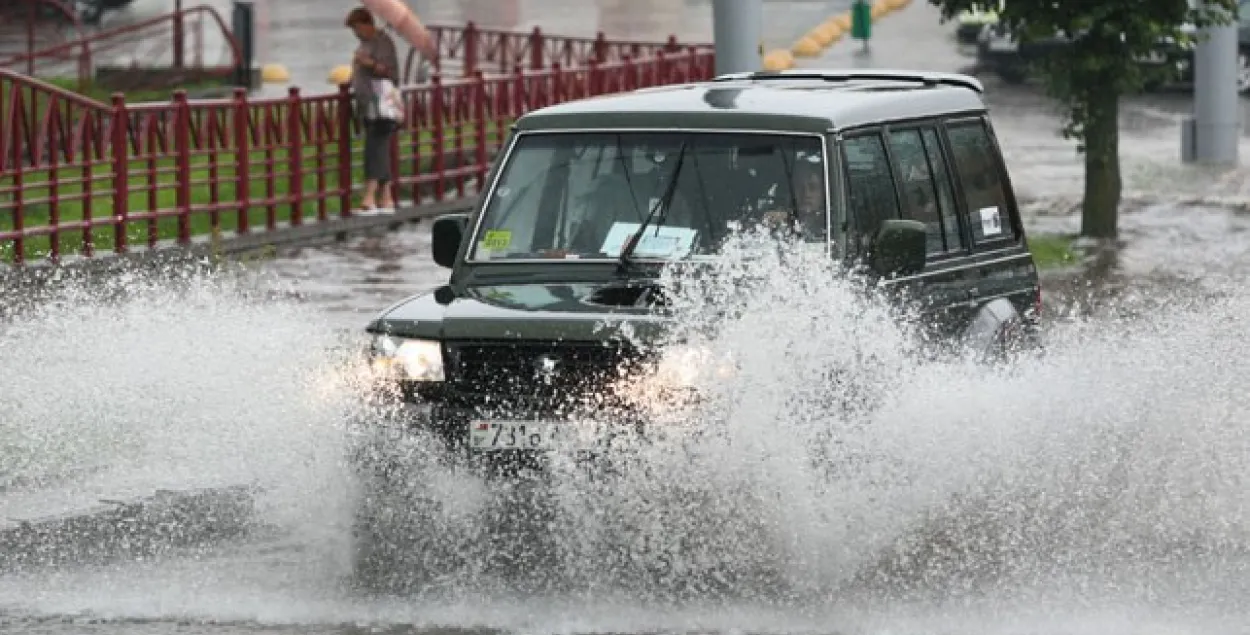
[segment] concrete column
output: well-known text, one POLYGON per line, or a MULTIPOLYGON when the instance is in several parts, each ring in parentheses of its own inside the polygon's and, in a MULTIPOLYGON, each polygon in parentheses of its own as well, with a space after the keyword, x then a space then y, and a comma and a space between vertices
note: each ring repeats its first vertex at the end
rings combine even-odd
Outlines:
POLYGON ((1187 162, 1236 165, 1239 161, 1238 150, 1240 135, 1240 101, 1237 91, 1238 55, 1239 42, 1237 22, 1228 25, 1209 27, 1201 32, 1194 53, 1194 112, 1182 131, 1182 161, 1187 162))
POLYGON ((761 40, 762 5, 760 0, 713 0, 713 25, 715 48, 715 70, 718 75, 722 74, 760 70, 761 65, 759 47, 761 40))

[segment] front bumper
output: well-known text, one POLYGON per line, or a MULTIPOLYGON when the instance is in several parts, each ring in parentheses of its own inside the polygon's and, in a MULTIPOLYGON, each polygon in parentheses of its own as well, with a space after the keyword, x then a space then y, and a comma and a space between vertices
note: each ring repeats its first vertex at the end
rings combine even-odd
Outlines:
POLYGON ((462 469, 484 476, 516 477, 525 475, 540 476, 549 472, 555 459, 580 468, 593 468, 601 472, 624 467, 643 448, 652 447, 659 442, 675 442, 692 437, 688 426, 676 430, 671 415, 660 421, 619 409, 576 416, 541 411, 485 412, 481 409, 435 402, 405 401, 384 408, 386 414, 358 421, 354 427, 353 462, 357 470, 391 479, 412 470, 414 461, 457 470, 462 469), (540 437, 555 429, 569 433, 554 442, 547 438, 539 438, 534 448, 514 435, 529 424, 533 424, 529 431, 540 437), (484 426, 490 427, 486 434, 473 434, 472 429, 484 426))

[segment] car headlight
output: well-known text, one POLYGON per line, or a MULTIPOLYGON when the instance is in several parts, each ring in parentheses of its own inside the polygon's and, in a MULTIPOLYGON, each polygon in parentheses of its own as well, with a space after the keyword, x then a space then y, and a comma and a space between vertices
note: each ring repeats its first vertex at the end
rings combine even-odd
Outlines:
POLYGON ((710 350, 695 346, 674 346, 664 351, 658 362, 654 378, 661 385, 676 388, 693 388, 710 379, 722 379, 733 375, 735 370, 731 360, 714 355, 710 350))
POLYGON ((395 337, 388 335, 379 335, 373 342, 371 349, 372 363, 375 369, 387 372, 398 372, 402 379, 421 382, 441 382, 445 380, 444 363, 441 346, 438 341, 395 337))

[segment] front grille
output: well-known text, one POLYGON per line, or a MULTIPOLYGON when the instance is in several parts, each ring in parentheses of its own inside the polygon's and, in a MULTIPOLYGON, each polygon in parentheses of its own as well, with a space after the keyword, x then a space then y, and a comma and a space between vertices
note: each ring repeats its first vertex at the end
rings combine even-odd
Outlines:
POLYGON ((448 382, 455 391, 484 405, 483 401, 500 406, 542 403, 553 406, 557 402, 580 401, 589 396, 601 396, 606 385, 635 370, 645 359, 635 347, 619 342, 586 342, 482 341, 446 341, 448 382))

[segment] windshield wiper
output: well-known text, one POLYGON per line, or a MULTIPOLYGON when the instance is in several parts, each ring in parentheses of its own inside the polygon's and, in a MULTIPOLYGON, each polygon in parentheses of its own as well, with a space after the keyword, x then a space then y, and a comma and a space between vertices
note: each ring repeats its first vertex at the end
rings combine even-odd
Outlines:
POLYGON ((679 175, 684 162, 684 157, 687 146, 687 140, 682 140, 670 180, 660 198, 651 208, 636 232, 625 242, 619 255, 619 264, 622 268, 629 266, 632 262, 631 258, 644 233, 656 216, 658 211, 662 209, 667 210, 675 193, 679 175))

